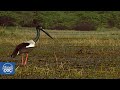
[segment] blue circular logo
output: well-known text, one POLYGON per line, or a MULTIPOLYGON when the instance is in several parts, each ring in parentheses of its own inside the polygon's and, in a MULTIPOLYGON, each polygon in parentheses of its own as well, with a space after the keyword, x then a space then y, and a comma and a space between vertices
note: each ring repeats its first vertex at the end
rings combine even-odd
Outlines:
POLYGON ((13 65, 10 63, 5 63, 2 68, 3 72, 6 74, 11 74, 13 71, 13 65))

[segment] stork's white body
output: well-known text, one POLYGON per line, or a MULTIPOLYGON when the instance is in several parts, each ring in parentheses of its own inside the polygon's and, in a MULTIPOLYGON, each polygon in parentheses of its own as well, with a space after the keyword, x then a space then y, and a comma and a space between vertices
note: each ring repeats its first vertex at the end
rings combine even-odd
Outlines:
POLYGON ((28 48, 35 47, 35 42, 32 40, 28 40, 30 41, 26 41, 25 43, 29 43, 29 45, 25 47, 28 48))

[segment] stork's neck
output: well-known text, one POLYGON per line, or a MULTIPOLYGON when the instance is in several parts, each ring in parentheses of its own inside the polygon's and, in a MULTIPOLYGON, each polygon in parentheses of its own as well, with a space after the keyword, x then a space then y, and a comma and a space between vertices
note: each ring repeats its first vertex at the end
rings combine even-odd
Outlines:
POLYGON ((37 33, 36 32, 36 37, 32 40, 36 43, 37 42, 40 36, 40 30, 36 29, 37 33))

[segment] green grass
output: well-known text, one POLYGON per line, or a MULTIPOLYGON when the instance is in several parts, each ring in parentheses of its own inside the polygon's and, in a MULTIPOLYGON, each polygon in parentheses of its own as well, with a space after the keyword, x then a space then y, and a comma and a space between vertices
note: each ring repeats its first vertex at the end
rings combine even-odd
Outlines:
MULTIPOLYGON (((42 32, 40 40, 37 42, 36 46, 33 50, 33 51, 29 53, 29 56, 28 65, 24 67, 21 66, 17 68, 15 75, 10 75, 12 76, 6 75, 1 75, 0 78, 3 79, 7 78, 8 79, 55 79, 53 78, 62 79, 116 79, 120 78, 120 31, 118 30, 107 30, 106 28, 106 31, 71 31, 67 30, 65 31, 49 30, 45 30, 47 31, 53 36, 54 40, 51 39, 42 32)), ((17 57, 13 59, 9 58, 10 54, 11 54, 15 47, 15 46, 24 41, 29 40, 34 38, 36 32, 34 28, 10 28, 2 29, 1 27, 0 32, 0 62, 4 61, 4 62, 8 61, 9 62, 15 62, 17 63, 16 67, 20 65, 21 61, 21 56, 17 56, 17 57)))

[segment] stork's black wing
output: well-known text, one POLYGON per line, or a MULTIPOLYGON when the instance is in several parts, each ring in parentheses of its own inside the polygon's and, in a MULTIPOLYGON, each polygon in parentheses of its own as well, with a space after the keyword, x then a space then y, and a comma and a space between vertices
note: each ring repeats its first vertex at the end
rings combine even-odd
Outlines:
POLYGON ((19 50, 20 50, 24 48, 30 44, 31 43, 22 43, 18 45, 17 45, 11 56, 12 57, 14 58, 17 54, 19 50))

